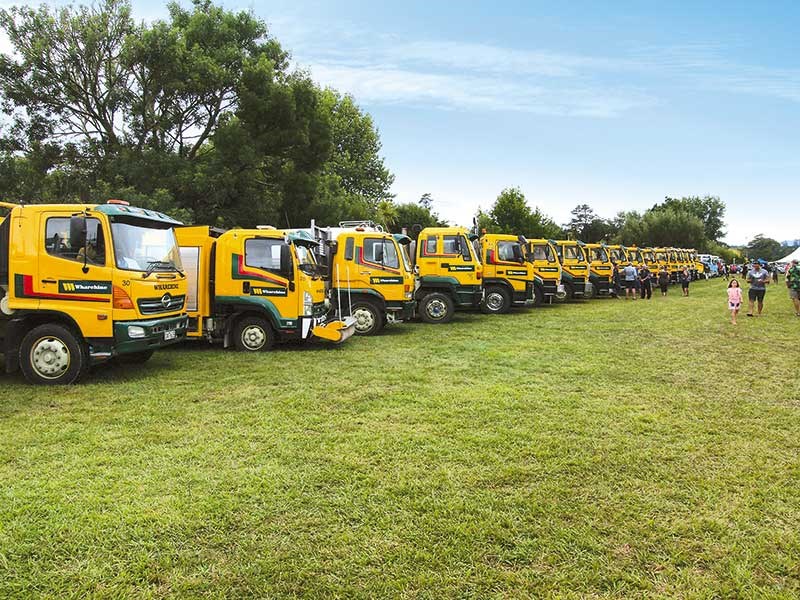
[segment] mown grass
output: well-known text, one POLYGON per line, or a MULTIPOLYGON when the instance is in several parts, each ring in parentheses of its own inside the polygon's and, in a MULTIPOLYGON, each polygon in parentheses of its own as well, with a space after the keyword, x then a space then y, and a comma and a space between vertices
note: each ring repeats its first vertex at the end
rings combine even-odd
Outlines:
POLYGON ((354 339, 340 347, 288 348, 252 357, 198 344, 162 352, 142 369, 114 367, 97 370, 83 385, 62 389, 35 388, 5 376, 0 394, 0 597, 416 597, 799 597, 800 591, 800 385, 796 377, 800 320, 792 315, 784 286, 768 291, 765 316, 729 325, 723 281, 694 283, 689 299, 673 288, 668 298, 631 302, 610 300, 554 306, 495 317, 464 313, 449 327, 403 324, 376 338, 354 339))

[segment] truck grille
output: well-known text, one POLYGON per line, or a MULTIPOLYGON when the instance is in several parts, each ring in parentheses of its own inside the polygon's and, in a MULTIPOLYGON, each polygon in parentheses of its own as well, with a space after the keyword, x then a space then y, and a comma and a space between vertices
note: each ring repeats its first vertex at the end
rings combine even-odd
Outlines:
POLYGON ((179 310, 183 308, 186 296, 182 295, 173 296, 169 294, 165 294, 157 298, 146 298, 138 300, 139 311, 143 314, 155 314, 179 310))

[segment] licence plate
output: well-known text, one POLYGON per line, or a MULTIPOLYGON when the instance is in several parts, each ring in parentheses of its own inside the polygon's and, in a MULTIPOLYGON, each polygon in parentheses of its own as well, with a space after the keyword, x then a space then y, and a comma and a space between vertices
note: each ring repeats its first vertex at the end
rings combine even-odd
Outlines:
POLYGON ((164 340, 167 341, 176 339, 177 335, 177 331, 175 330, 164 331, 164 340))

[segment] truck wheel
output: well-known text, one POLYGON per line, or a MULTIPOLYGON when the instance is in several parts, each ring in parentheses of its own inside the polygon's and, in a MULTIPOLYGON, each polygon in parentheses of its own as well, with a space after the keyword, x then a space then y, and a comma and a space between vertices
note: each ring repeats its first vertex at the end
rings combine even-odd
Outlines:
POLYGON ((236 349, 240 351, 251 352, 265 351, 269 349, 273 346, 275 339, 275 335, 269 323, 263 318, 250 316, 240 319, 237 323, 234 332, 234 340, 236 349))
POLYGON ((559 302, 566 302, 574 299, 574 287, 572 283, 567 282, 563 284, 564 288, 564 293, 562 297, 556 294, 555 299, 559 302))
POLYGON ((355 328, 355 333, 359 335, 374 335, 380 332, 383 327, 385 320, 385 316, 376 304, 367 300, 361 300, 353 303, 351 311, 351 315, 356 319, 355 328))
POLYGON ((138 352, 121 354, 116 357, 116 361, 120 364, 142 364, 148 361, 154 355, 154 350, 147 350, 138 352))
POLYGON ((593 299, 597 299, 599 296, 599 289, 597 285, 593 284, 591 284, 591 290, 589 296, 589 298, 593 299))
POLYGON ((485 291, 485 295, 484 300, 481 305, 481 310, 486 314, 502 314, 509 311, 511 303, 509 291, 501 286, 489 286, 485 291))
POLYGON ((432 324, 443 324, 451 321, 455 312, 453 301, 448 295, 438 292, 433 292, 424 296, 420 304, 420 316, 424 322, 432 324))
POLYGON ((20 367, 27 380, 32 383, 48 385, 62 385, 74 383, 83 373, 88 364, 87 354, 80 339, 69 328, 56 324, 45 324, 36 327, 23 338, 20 347, 20 367))
POLYGON ((544 300, 544 291, 542 286, 538 284, 534 284, 534 298, 533 307, 540 307, 544 300))

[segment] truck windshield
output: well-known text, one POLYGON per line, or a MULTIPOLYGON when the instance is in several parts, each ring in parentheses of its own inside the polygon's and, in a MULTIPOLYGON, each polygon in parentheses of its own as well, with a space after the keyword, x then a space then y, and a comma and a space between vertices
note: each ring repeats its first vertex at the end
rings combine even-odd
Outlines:
POLYGON ((604 248, 592 248, 591 253, 592 261, 608 262, 608 256, 604 248))
POLYGON ((565 259, 572 260, 583 261, 584 257, 580 247, 576 245, 577 246, 564 246, 564 255, 565 259))
POLYGON ((311 249, 303 245, 295 244, 296 251, 299 265, 316 265, 316 261, 313 253, 311 249))
POLYGON ((532 254, 533 260, 539 261, 543 261, 554 262, 555 260, 554 254, 551 247, 547 244, 536 244, 533 246, 533 250, 532 254))
POLYGON ((629 260, 632 262, 641 262, 641 258, 639 252, 640 251, 633 250, 629 250, 628 252, 629 260))
POLYGON ((111 228, 116 265, 120 269, 136 271, 182 271, 182 267, 177 242, 172 227, 167 224, 162 224, 155 222, 139 220, 135 221, 116 221, 111 224, 111 228))
POLYGON ((406 272, 412 272, 413 270, 409 252, 409 246, 406 244, 401 244, 400 247, 402 259, 405 267, 406 272))

